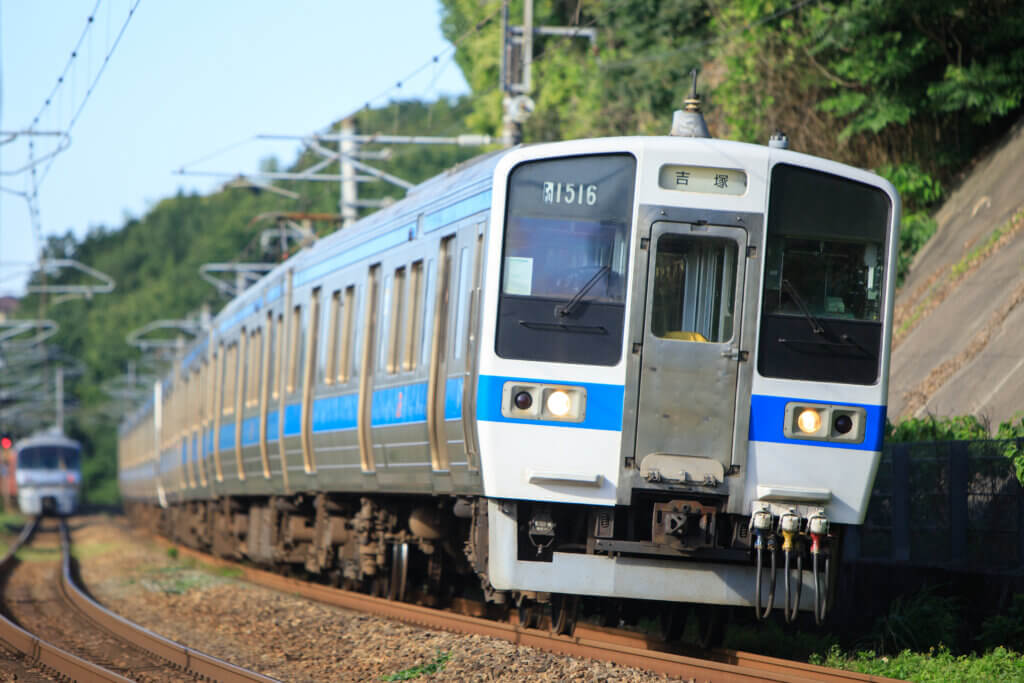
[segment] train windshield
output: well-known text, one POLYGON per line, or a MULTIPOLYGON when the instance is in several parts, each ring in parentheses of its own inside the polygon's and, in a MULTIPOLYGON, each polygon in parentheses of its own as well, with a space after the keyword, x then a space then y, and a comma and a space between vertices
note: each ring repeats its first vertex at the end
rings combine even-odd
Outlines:
POLYGON ((772 171, 766 246, 759 370, 765 376, 809 380, 869 384, 877 381, 881 343, 881 326, 888 228, 892 207, 888 196, 880 189, 834 175, 780 163, 772 171))
POLYGON ((510 173, 502 266, 502 278, 496 346, 498 356, 519 359, 605 365, 615 365, 621 356, 622 338, 636 163, 632 156, 622 154, 565 158, 524 163, 510 173))
POLYGON ((18 469, 78 470, 80 462, 80 452, 74 448, 51 446, 37 446, 24 448, 18 453, 18 469))

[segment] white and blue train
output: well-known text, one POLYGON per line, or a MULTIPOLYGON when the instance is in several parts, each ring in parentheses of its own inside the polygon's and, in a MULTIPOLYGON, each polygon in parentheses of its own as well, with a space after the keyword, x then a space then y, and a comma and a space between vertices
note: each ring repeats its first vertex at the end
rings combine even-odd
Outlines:
POLYGON ((570 630, 577 597, 756 607, 759 617, 770 612, 777 583, 784 583, 787 619, 804 610, 823 617, 830 583, 824 576, 843 526, 862 523, 882 447, 900 204, 893 186, 873 173, 786 149, 695 137, 663 136, 579 140, 519 147, 482 157, 417 186, 407 197, 293 256, 227 305, 120 431, 120 483, 124 498, 184 542, 268 564, 293 563, 347 585, 406 599, 414 590, 440 597, 473 583, 490 599, 526 608, 551 601, 557 627, 570 630))
POLYGON ((21 513, 27 515, 46 515, 65 516, 75 514, 78 508, 81 483, 81 444, 57 431, 51 431, 30 436, 15 443, 15 472, 18 506, 21 513))

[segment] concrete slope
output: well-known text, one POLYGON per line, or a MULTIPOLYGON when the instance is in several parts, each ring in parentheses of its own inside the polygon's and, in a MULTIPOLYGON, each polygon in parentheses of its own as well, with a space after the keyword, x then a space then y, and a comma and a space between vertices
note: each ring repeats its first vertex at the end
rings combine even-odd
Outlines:
POLYGON ((997 424, 1024 411, 1024 178, 1024 121, 1018 123, 998 147, 981 160, 937 213, 938 231, 915 259, 910 275, 896 297, 896 320, 889 390, 889 415, 892 420, 929 415, 948 416, 973 414, 997 424))

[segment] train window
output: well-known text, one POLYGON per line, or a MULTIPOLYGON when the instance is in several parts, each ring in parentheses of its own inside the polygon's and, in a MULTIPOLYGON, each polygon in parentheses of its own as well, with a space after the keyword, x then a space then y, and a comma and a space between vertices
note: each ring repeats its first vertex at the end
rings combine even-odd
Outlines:
POLYGON ((290 395, 295 391, 298 384, 299 360, 300 353, 299 352, 302 342, 302 309, 301 305, 294 306, 292 317, 292 329, 289 341, 289 361, 287 379, 285 390, 286 395, 290 395))
POLYGON ((225 357, 225 369, 222 410, 222 415, 234 414, 235 392, 238 374, 237 354, 238 346, 237 342, 232 342, 227 349, 225 357))
POLYGON ((384 280, 383 299, 382 297, 379 337, 379 348, 377 351, 377 369, 381 370, 385 369, 387 362, 386 344, 388 339, 388 332, 391 310, 392 284, 392 275, 387 275, 384 280))
POLYGON ((21 449, 18 453, 17 462, 17 468, 22 469, 69 470, 78 470, 80 466, 80 454, 78 450, 72 448, 57 446, 34 446, 21 449))
POLYGON ((362 370, 363 376, 371 374, 374 364, 374 337, 377 321, 377 308, 376 301, 379 291, 380 265, 371 266, 364 294, 364 313, 362 329, 364 337, 362 344, 362 370))
POLYGON ((733 330, 737 249, 735 241, 674 234, 665 234, 660 237, 657 245, 651 325, 651 332, 659 337, 690 342, 725 342, 731 339, 733 330))
POLYGON ((354 300, 355 309, 353 312, 353 319, 355 323, 352 329, 352 343, 351 376, 358 377, 361 369, 361 354, 359 350, 361 349, 361 332, 364 328, 358 321, 363 320, 365 316, 366 302, 363 300, 368 296, 364 285, 361 294, 357 295, 354 300))
POLYGON ((320 310, 320 289, 316 288, 312 291, 310 304, 308 333, 305 339, 306 345, 304 363, 305 371, 303 381, 304 387, 311 386, 315 381, 318 352, 317 347, 319 332, 320 310))
POLYGON ((390 313, 389 338, 389 343, 387 365, 387 372, 392 375, 399 371, 399 351, 401 347, 401 338, 405 293, 406 267, 401 267, 395 270, 394 279, 394 292, 392 305, 390 313))
POLYGON ((421 365, 427 365, 429 361, 430 345, 434 314, 433 308, 435 279, 435 261, 432 259, 428 262, 424 286, 422 334, 420 339, 421 357, 421 365))
POLYGON ((284 352, 284 343, 283 339, 284 327, 284 323, 283 314, 278 314, 277 319, 277 323, 274 329, 271 347, 271 362, 268 370, 271 381, 272 391, 271 398, 276 401, 280 395, 280 391, 282 360, 284 352))
POLYGON ((349 375, 353 331, 355 286, 348 286, 345 291, 342 309, 343 327, 341 331, 341 342, 339 352, 337 371, 337 382, 342 383, 347 382, 349 375))
POLYGON ((324 379, 324 384, 332 384, 335 380, 337 373, 338 336, 338 331, 341 297, 341 291, 337 290, 332 293, 327 331, 328 337, 325 350, 326 352, 326 361, 324 379))
POLYGON ((455 295, 456 300, 455 304, 456 318, 455 326, 454 357, 461 358, 463 354, 465 345, 466 308, 469 300, 468 283, 470 268, 468 263, 469 259, 469 247, 463 247, 460 252, 458 282, 457 289, 455 295))
POLYGON ((636 166, 632 155, 615 154, 551 159, 520 164, 510 173, 503 245, 501 279, 495 352, 503 358, 615 366, 621 358, 636 166))
POLYGON ((422 324, 421 314, 423 309, 421 298, 422 294, 423 260, 412 263, 411 267, 409 289, 409 302, 405 326, 405 341, 402 362, 402 370, 409 371, 415 369, 416 362, 415 345, 419 337, 419 328, 422 324))
POLYGON ((262 372, 262 363, 264 351, 262 329, 257 329, 252 332, 250 339, 250 369, 248 374, 249 380, 247 387, 247 406, 257 406, 259 403, 260 389, 262 372))
POLYGON ((207 486, 203 449, 204 423, 206 419, 207 391, 207 363, 202 360, 197 371, 196 402, 196 422, 197 440, 195 458, 197 465, 200 486, 207 486))
POLYGON ((181 443, 181 460, 184 486, 190 488, 195 487, 188 455, 188 428, 187 409, 189 405, 190 393, 190 383, 187 375, 180 380, 176 393, 180 392, 176 412, 178 416, 176 427, 176 437, 181 443))
POLYGON ((878 378, 881 343, 882 293, 886 259, 886 237, 892 209, 888 195, 878 188, 835 175, 786 164, 778 164, 772 168, 768 217, 758 370, 763 376, 872 385, 878 378))
POLYGON ((245 326, 241 330, 236 353, 237 353, 236 361, 237 365, 236 393, 235 397, 236 409, 240 411, 244 406, 245 395, 248 371, 248 362, 249 348, 247 332, 245 326))

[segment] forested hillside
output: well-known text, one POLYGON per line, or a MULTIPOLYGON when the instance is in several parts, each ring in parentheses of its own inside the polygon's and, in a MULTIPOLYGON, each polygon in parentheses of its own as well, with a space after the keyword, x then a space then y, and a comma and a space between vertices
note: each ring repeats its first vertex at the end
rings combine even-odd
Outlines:
MULTIPOLYGON (((902 193, 905 213, 902 271, 909 267, 910 256, 935 230, 927 212, 982 148, 1000 137, 1020 114, 1024 92, 1024 5, 1014 0, 726 0, 535 0, 535 25, 595 27, 599 35, 595 47, 580 38, 535 37, 532 96, 538 108, 524 130, 527 141, 621 134, 665 134, 690 85, 689 70, 699 68, 710 132, 720 137, 764 144, 777 128, 787 133, 794 149, 871 169, 889 178, 902 193)), ((459 44, 457 59, 476 95, 469 123, 482 132, 500 127, 502 94, 495 89, 499 76, 500 24, 496 16, 476 33, 471 29, 495 13, 496 1, 445 0, 444 33, 453 42, 468 33, 459 44)), ((510 23, 522 23, 522 0, 510 2, 510 23)))
MULTIPOLYGON (((799 0, 535 0, 535 24, 597 28, 596 43, 574 37, 536 37, 533 77, 536 111, 525 127, 525 142, 605 135, 665 133, 689 88, 689 71, 697 67, 709 125, 714 136, 763 143, 776 128, 787 132, 795 149, 872 169, 890 178, 902 193, 905 213, 901 272, 935 227, 928 213, 981 150, 1002 135, 1021 114, 1024 95, 1024 5, 1015 0, 799 0)), ((215 311, 223 302, 197 272, 206 261, 256 260, 259 228, 250 221, 267 210, 337 212, 338 188, 332 184, 280 184, 303 195, 301 200, 238 189, 163 199, 144 215, 119 226, 98 227, 80 242, 69 235, 49 241, 52 255, 73 257, 112 276, 118 283, 114 294, 56 304, 33 297, 23 302, 23 314, 56 318, 62 327, 54 342, 66 353, 83 360, 87 371, 70 385, 79 407, 68 427, 91 447, 85 483, 94 501, 115 498, 115 422, 104 386, 136 360, 142 372, 148 370, 124 335, 156 318, 181 318, 209 303, 215 311)), ((356 116, 360 131, 412 134, 499 133, 503 95, 499 87, 501 0, 443 0, 442 26, 473 92, 459 102, 403 102, 356 116)), ((414 182, 479 151, 441 147, 401 147, 383 168, 414 182)), ((386 185, 361 186, 360 197, 374 197, 393 191, 386 185)), ((522 0, 510 1, 511 23, 521 23, 522 0)), ((267 168, 290 165, 267 159, 267 168)), ((321 222, 322 233, 335 228, 321 222)))

